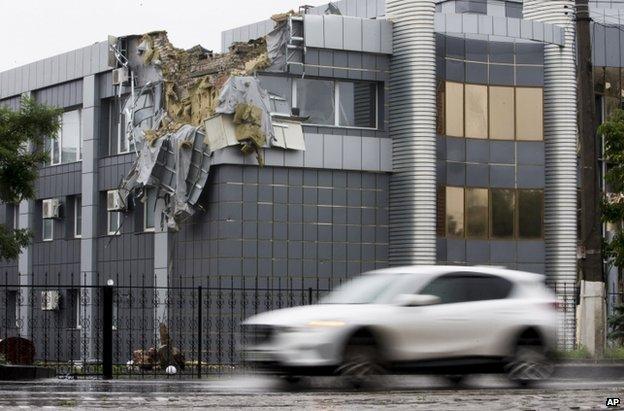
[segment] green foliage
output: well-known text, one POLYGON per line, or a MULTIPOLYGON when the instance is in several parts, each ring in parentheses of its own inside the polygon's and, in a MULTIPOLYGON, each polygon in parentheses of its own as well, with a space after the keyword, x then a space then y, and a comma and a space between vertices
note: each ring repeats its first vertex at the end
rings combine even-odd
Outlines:
MULTIPOLYGON (((23 200, 33 199, 35 195, 35 184, 38 174, 38 169, 47 159, 47 154, 44 149, 45 141, 48 136, 55 137, 60 127, 60 120, 61 110, 45 106, 36 102, 32 99, 23 98, 18 112, 5 107, 0 107, 0 202, 11 204, 18 204, 23 200)), ((28 230, 14 230, 0 224, 0 259, 14 259, 18 257, 20 249, 30 243, 32 236, 28 230)))
POLYGON ((607 121, 598 128, 598 132, 604 136, 604 158, 608 165, 605 179, 609 185, 610 191, 614 196, 604 198, 601 205, 603 221, 609 223, 614 230, 612 239, 603 243, 604 256, 615 266, 619 268, 624 268, 624 233, 622 227, 624 220, 624 111, 618 109, 613 112, 607 121))
POLYGON ((565 350, 567 351, 557 350, 554 354, 556 359, 561 360, 572 360, 591 359, 592 357, 589 351, 585 347, 581 346, 579 348, 572 350, 565 350))
POLYGON ((620 305, 616 307, 615 306, 613 314, 609 316, 608 323, 611 331, 609 332, 608 337, 621 343, 624 339, 624 305, 620 305))
POLYGON ((6 356, 5 358, 4 354, 0 353, 0 365, 5 365, 9 363, 6 360, 6 356))

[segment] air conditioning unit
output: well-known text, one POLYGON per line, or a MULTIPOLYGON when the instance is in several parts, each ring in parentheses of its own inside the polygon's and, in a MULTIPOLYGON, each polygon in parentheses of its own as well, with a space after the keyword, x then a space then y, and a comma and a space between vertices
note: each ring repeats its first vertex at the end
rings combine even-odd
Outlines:
POLYGON ((61 204, 59 199, 53 198, 55 199, 49 199, 43 200, 42 205, 42 215, 44 219, 51 219, 60 218, 60 210, 61 204))
POLYGON ((115 85, 123 85, 128 83, 129 81, 129 71, 127 67, 123 67, 115 69, 112 72, 112 84, 115 85))
POLYGON ((60 301, 60 292, 56 290, 50 291, 41 291, 41 311, 54 311, 59 309, 60 301))
POLYGON ((107 192, 107 211, 119 211, 124 209, 125 207, 124 201, 121 195, 119 190, 111 190, 107 192))

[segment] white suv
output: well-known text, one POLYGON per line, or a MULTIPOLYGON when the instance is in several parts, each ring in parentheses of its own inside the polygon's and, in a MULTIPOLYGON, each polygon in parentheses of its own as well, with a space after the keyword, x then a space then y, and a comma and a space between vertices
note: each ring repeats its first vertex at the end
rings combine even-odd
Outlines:
POLYGON ((452 382, 459 382, 463 375, 477 373, 507 373, 511 379, 522 384, 548 378, 553 370, 550 354, 556 345, 556 297, 546 286, 542 275, 490 267, 430 266, 385 268, 365 274, 344 284, 329 294, 317 304, 266 312, 247 319, 242 325, 247 342, 243 352, 245 359, 260 368, 292 379, 304 375, 345 375, 355 382, 368 376, 383 373, 432 373, 446 375, 452 382))

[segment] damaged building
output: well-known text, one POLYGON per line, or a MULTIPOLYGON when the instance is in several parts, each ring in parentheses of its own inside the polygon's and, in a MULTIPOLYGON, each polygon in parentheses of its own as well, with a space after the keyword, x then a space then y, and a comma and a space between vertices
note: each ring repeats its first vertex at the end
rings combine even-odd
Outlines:
MULTIPOLYGON (((574 1, 466 0, 342 0, 325 6, 307 7, 223 32, 220 53, 197 46, 183 51, 170 43, 164 31, 122 36, 0 73, 0 104, 17 108, 22 94, 64 109, 62 132, 50 146, 51 163, 40 169, 36 201, 0 208, 0 215, 7 223, 34 230, 35 239, 16 262, 3 262, 8 284, 105 284, 109 278, 120 286, 193 287, 224 282, 246 290, 258 280, 299 289, 318 286, 320 279, 343 279, 371 269, 403 264, 495 264, 544 274, 560 288, 576 282, 576 110, 553 110, 558 101, 575 108, 575 62, 570 59, 574 28, 567 11, 574 1), (552 126, 569 123, 570 130, 552 126)), ((590 1, 596 44, 594 58, 597 97, 604 116, 621 101, 619 28, 605 25, 606 3, 590 1)), ((93 314, 71 311, 79 297, 74 290, 60 290, 66 311, 55 313, 69 323, 66 333, 86 334, 79 321, 93 314)), ((574 302, 561 325, 560 342, 568 348, 574 345, 574 302)), ((12 311, 25 335, 41 311, 33 308, 12 311)), ((155 304, 146 324, 167 317, 164 294, 150 295, 155 304)), ((14 292, 6 306, 14 306, 19 296, 14 292)))

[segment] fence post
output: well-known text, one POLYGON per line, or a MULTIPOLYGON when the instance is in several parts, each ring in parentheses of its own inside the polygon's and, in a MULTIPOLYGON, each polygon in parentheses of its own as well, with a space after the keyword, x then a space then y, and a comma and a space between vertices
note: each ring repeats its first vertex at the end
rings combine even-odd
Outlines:
POLYGON ((312 305, 312 299, 313 291, 312 287, 309 287, 308 290, 308 304, 311 305, 312 305))
POLYGON ((198 286, 197 293, 198 291, 198 311, 197 315, 198 323, 198 355, 197 362, 198 360, 197 376, 200 380, 202 376, 202 340, 203 336, 202 329, 202 286, 198 286))
POLYGON ((102 367, 103 379, 108 380, 113 379, 113 360, 112 356, 113 340, 112 336, 113 316, 113 281, 109 279, 106 286, 102 287, 103 301, 102 325, 103 323, 102 336, 103 347, 102 352, 102 367))

